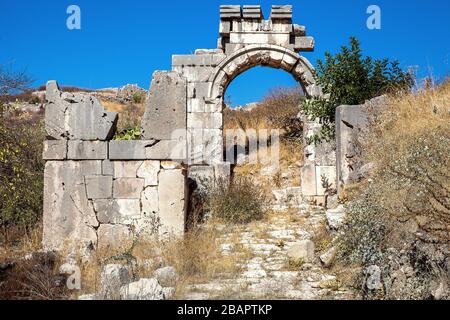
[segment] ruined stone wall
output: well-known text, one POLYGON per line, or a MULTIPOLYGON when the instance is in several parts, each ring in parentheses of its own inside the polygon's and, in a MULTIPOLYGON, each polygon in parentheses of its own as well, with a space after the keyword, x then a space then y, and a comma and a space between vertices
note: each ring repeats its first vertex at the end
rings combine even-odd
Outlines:
POLYGON ((178 162, 172 145, 155 140, 125 141, 112 141, 118 116, 117 114, 105 111, 96 98, 89 95, 62 93, 55 82, 51 80, 47 85, 46 127, 47 139, 44 143, 45 175, 44 198, 44 233, 43 244, 46 249, 75 251, 88 254, 90 250, 97 248, 109 252, 127 252, 138 237, 149 237, 153 235, 183 234, 187 196, 185 168, 178 162))

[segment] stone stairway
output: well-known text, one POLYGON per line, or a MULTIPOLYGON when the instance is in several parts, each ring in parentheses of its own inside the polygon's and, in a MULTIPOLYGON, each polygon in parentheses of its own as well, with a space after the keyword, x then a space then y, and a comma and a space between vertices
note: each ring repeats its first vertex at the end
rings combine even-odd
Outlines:
POLYGON ((303 205, 299 208, 274 212, 266 221, 255 223, 241 227, 235 227, 219 238, 223 255, 240 254, 243 258, 239 262, 239 271, 233 274, 219 276, 205 283, 190 284, 184 292, 181 298, 196 300, 221 299, 293 299, 297 300, 338 299, 350 299, 354 297, 350 289, 341 287, 335 276, 328 270, 322 267, 320 260, 314 254, 314 258, 307 262, 301 261, 293 262, 290 256, 290 248, 302 241, 312 239, 316 230, 326 223, 325 211, 321 208, 303 205))

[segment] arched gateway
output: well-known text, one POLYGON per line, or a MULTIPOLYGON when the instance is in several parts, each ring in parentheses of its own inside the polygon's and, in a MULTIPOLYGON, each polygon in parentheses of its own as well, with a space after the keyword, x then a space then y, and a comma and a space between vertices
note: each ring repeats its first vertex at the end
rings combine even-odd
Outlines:
MULTIPOLYGON (((228 175, 230 166, 223 160, 223 95, 231 81, 244 71, 256 66, 280 68, 290 73, 301 84, 307 97, 321 95, 321 90, 314 82, 312 65, 297 52, 314 50, 314 39, 306 36, 305 27, 292 23, 292 6, 273 6, 269 19, 265 20, 260 6, 220 6, 220 36, 217 49, 199 49, 192 55, 173 55, 172 71, 157 71, 153 75, 142 125, 142 141, 112 141, 118 114, 106 112, 95 98, 88 95, 62 93, 54 80, 47 84, 46 128, 48 139, 45 143, 44 157, 47 161, 45 172, 44 221, 44 246, 49 249, 76 248, 113 248, 125 251, 138 235, 151 234, 157 231, 162 235, 170 233, 184 233, 188 192, 186 186, 187 177, 228 175)), ((302 187, 304 196, 323 196, 319 178, 324 174, 334 179, 335 166, 318 156, 314 146, 305 146, 306 164, 302 173, 302 187)), ((319 127, 317 123, 307 122, 305 135, 311 135, 319 127)))

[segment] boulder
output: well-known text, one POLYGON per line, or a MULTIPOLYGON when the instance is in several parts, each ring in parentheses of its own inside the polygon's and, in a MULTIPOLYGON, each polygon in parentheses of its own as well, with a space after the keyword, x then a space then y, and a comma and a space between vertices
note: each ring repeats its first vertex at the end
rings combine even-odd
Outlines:
POLYGON ((106 299, 115 299, 119 298, 120 294, 120 288, 130 282, 132 278, 132 274, 130 269, 124 265, 116 264, 109 264, 104 266, 101 273, 101 280, 100 278, 102 296, 106 299))
POLYGON ((346 214, 346 210, 344 206, 340 204, 337 208, 333 209, 328 209, 326 212, 327 223, 330 229, 333 230, 338 230, 342 225, 344 221, 346 214))
POLYGON ((155 270, 153 274, 154 278, 157 279, 160 284, 165 287, 170 287, 175 285, 177 280, 178 280, 178 275, 174 267, 168 266, 169 267, 165 267, 155 270))
POLYGON ((293 244, 288 248, 287 253, 289 258, 296 261, 312 262, 314 259, 315 247, 314 243, 310 240, 304 240, 293 244))
POLYGON ((150 279, 140 279, 139 281, 133 282, 120 288, 120 296, 121 300, 162 300, 165 298, 163 289, 156 279, 152 278, 150 279))

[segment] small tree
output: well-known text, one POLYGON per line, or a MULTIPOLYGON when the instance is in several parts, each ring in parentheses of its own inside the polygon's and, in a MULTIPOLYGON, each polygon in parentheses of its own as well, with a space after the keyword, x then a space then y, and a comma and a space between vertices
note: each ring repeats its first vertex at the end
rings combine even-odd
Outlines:
POLYGON ((313 98, 303 103, 303 108, 307 116, 313 119, 319 118, 323 126, 321 133, 314 137, 312 142, 328 141, 334 138, 335 109, 341 105, 355 105, 364 103, 367 100, 383 94, 394 92, 409 90, 413 84, 413 78, 411 74, 403 71, 399 66, 399 61, 393 61, 391 62, 387 59, 379 60, 368 57, 363 57, 359 42, 356 38, 351 37, 349 46, 342 46, 341 51, 333 56, 328 51, 325 55, 325 61, 318 60, 315 75, 316 81, 322 88, 324 94, 324 98, 313 98))

